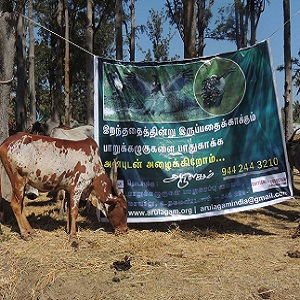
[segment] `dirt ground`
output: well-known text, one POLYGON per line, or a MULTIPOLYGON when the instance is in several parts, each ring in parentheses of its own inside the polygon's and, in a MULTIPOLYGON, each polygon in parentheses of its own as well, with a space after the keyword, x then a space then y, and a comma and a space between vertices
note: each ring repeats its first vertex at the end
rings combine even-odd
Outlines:
MULTIPOLYGON (((228 300, 250 300, 261 299, 300 300, 300 275, 300 237, 292 238, 300 219, 299 196, 294 199, 272 206, 235 214, 183 222, 155 224, 131 224, 129 233, 122 236, 114 236, 108 223, 101 228, 97 221, 93 211, 88 213, 82 209, 78 222, 79 249, 71 248, 64 230, 65 221, 58 221, 55 203, 50 198, 40 197, 34 201, 26 200, 26 211, 30 222, 36 230, 36 234, 32 240, 26 242, 20 238, 15 220, 3 224, 0 238, 0 299, 77 299, 122 300, 131 299, 164 300, 168 299, 205 300, 223 299, 228 300)), ((296 186, 300 187, 300 175, 295 175, 296 186)))

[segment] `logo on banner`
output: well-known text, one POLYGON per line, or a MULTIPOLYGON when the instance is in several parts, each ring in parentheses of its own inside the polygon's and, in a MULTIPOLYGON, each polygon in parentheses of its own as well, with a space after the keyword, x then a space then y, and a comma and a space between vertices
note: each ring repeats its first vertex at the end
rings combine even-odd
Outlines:
POLYGON ((216 57, 203 64, 199 69, 196 75, 194 85, 194 92, 196 100, 202 109, 211 114, 218 115, 223 115, 232 112, 241 102, 244 96, 246 85, 245 76, 238 64, 231 60, 227 59, 223 59, 216 57))
POLYGON ((251 179, 252 191, 255 192, 259 192, 276 188, 285 187, 287 187, 287 179, 286 174, 287 173, 283 172, 282 173, 274 174, 266 176, 263 176, 251 179))

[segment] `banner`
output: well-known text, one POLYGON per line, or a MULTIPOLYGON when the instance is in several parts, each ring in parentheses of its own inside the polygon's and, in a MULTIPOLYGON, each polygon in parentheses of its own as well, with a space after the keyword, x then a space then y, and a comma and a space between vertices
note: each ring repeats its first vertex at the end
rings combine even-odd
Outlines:
POLYGON ((275 91, 273 73, 269 52, 269 41, 264 41, 252 47, 215 56, 186 60, 159 63, 155 62, 122 62, 95 58, 95 137, 99 145, 103 164, 109 170, 115 158, 118 166, 119 187, 123 190, 128 202, 128 222, 159 222, 200 218, 246 210, 274 204, 292 198, 292 190, 279 109, 275 91))

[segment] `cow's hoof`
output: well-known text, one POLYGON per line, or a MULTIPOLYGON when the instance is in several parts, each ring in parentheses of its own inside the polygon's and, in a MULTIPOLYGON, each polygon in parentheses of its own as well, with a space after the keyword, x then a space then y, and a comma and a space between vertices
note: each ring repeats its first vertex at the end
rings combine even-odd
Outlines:
POLYGON ((69 229, 68 230, 66 226, 64 229, 65 233, 69 235, 70 234, 70 230, 69 229))
POLYGON ((21 238, 26 241, 29 241, 33 239, 33 237, 32 236, 27 234, 28 235, 22 235, 21 233, 21 238))
POLYGON ((35 230, 31 229, 33 230, 29 230, 24 233, 22 233, 20 234, 22 239, 26 241, 29 241, 33 239, 33 237, 35 234, 36 233, 35 230))

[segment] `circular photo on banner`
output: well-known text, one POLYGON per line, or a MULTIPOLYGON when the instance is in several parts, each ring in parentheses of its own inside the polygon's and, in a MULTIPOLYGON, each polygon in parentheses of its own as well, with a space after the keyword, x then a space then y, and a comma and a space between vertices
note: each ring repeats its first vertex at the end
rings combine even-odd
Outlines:
POLYGON ((208 113, 216 115, 224 115, 233 111, 241 102, 244 96, 246 85, 245 76, 238 64, 231 60, 216 57, 203 64, 199 69, 195 77, 194 86, 194 95, 200 107, 208 113))

